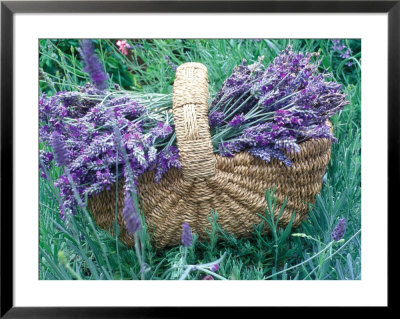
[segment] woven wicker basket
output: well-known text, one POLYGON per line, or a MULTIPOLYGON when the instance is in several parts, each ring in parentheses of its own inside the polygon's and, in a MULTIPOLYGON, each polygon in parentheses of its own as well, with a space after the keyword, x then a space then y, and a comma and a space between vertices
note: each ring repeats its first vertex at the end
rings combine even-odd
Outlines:
MULTIPOLYGON (((283 227, 289 222, 293 211, 297 211, 292 226, 297 227, 308 215, 308 203, 314 203, 316 194, 320 192, 323 177, 330 159, 331 143, 328 139, 309 140, 300 144, 301 151, 297 153, 285 153, 294 164, 291 168, 284 166, 280 161, 273 159, 268 163, 245 152, 241 152, 230 158, 224 157, 213 153, 208 121, 208 83, 207 68, 199 63, 186 63, 177 68, 173 91, 173 114, 182 170, 170 169, 159 183, 154 182, 154 172, 148 172, 141 176, 138 182, 139 197, 149 231, 153 236, 153 244, 159 248, 179 244, 183 223, 188 222, 193 232, 199 235, 200 239, 206 236, 206 228, 210 226, 208 219, 211 210, 218 211, 218 223, 229 232, 239 236, 247 236, 253 232, 253 225, 258 224, 261 220, 257 213, 264 213, 266 205, 265 190, 276 187, 276 193, 278 208, 287 197, 286 207, 279 222, 283 227)), ((115 219, 115 187, 89 199, 88 207, 98 225, 112 233, 115 219)), ((123 180, 118 186, 118 222, 120 226, 120 238, 126 245, 133 245, 133 240, 128 234, 122 221, 123 197, 123 180)))

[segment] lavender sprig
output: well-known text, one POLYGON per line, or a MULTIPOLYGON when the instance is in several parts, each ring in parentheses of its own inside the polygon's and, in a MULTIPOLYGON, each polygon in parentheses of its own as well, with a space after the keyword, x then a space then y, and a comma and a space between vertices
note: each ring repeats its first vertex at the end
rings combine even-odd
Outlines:
POLYGON ((331 235, 333 240, 338 241, 343 238, 344 235, 346 230, 346 220, 345 218, 341 218, 338 223, 335 227, 331 235))
POLYGON ((189 247, 191 246, 193 242, 193 238, 190 227, 188 223, 184 223, 183 226, 183 230, 181 238, 181 242, 184 247, 189 247))
POLYGON ((99 60, 95 52, 94 44, 93 44, 92 40, 81 40, 80 53, 84 63, 84 71, 90 75, 92 81, 95 85, 97 89, 101 90, 105 90, 107 86, 108 75, 106 73, 103 65, 99 60))
POLYGON ((139 214, 136 211, 133 205, 133 202, 131 196, 127 195, 129 196, 125 196, 124 202, 124 206, 122 214, 125 225, 128 232, 131 236, 141 229, 141 222, 139 214))
POLYGON ((68 154, 63 141, 62 137, 59 133, 55 132, 54 132, 51 139, 51 143, 56 160, 57 165, 61 167, 67 165, 68 163, 68 154))
POLYGON ((177 70, 177 66, 172 62, 170 57, 168 55, 164 55, 164 59, 165 59, 172 70, 175 71, 177 70))

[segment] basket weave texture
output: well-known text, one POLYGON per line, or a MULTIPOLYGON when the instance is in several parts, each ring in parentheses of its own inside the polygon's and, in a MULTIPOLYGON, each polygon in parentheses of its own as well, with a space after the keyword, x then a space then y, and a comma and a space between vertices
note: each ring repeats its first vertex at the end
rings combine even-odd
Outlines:
MULTIPOLYGON (((186 63, 177 68, 173 91, 173 115, 182 170, 172 168, 163 177, 159 183, 154 182, 154 171, 148 172, 140 177, 138 183, 139 198, 149 232, 153 237, 153 244, 158 248, 179 244, 183 223, 188 222, 193 232, 202 239, 207 236, 206 228, 210 228, 209 217, 211 211, 218 211, 218 224, 229 232, 241 237, 249 236, 254 230, 253 225, 261 222, 261 218, 256 214, 263 214, 266 207, 265 190, 276 187, 277 207, 276 216, 285 198, 287 202, 279 224, 284 227, 290 221, 293 211, 297 212, 292 227, 297 227, 308 215, 308 204, 315 202, 315 196, 321 189, 323 176, 329 163, 331 150, 331 141, 324 139, 310 140, 300 143, 300 153, 286 152, 286 156, 293 162, 293 166, 287 167, 275 158, 268 163, 245 152, 238 153, 233 157, 224 157, 213 153, 208 121, 208 83, 207 68, 199 63, 186 63)), ((105 191, 89 199, 88 207, 98 225, 112 233, 115 216, 116 188, 115 184, 109 191, 105 191)), ((127 245, 133 245, 133 238, 128 235, 122 219, 123 201, 123 179, 118 184, 118 221, 120 228, 120 239, 127 245)))

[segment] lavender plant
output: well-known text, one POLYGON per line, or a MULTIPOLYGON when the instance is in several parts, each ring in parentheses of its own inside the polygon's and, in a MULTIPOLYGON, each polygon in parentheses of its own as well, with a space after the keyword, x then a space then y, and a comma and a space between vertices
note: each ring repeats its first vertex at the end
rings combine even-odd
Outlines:
POLYGON ((179 279, 183 280, 187 278, 191 271, 195 271, 204 272, 208 274, 206 277, 211 277, 208 279, 214 280, 214 276, 213 278, 212 275, 223 280, 227 279, 221 276, 216 273, 219 269, 219 265, 225 257, 225 252, 219 259, 214 262, 204 264, 190 265, 187 262, 187 256, 188 248, 192 246, 193 242, 193 235, 191 231, 190 227, 188 223, 184 223, 182 227, 181 243, 183 247, 184 253, 182 258, 177 265, 169 269, 172 270, 176 269, 179 271, 185 269, 179 279))

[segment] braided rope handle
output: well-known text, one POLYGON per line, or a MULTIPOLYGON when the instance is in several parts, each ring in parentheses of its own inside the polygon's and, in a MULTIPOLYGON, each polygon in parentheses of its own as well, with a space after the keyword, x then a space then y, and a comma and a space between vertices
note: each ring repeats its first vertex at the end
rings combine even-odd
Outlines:
POLYGON ((215 158, 213 151, 208 119, 208 95, 209 97, 207 68, 203 64, 190 62, 183 64, 177 68, 173 89, 173 111, 176 135, 183 175, 186 181, 194 181, 200 179, 205 179, 215 175, 215 158))

